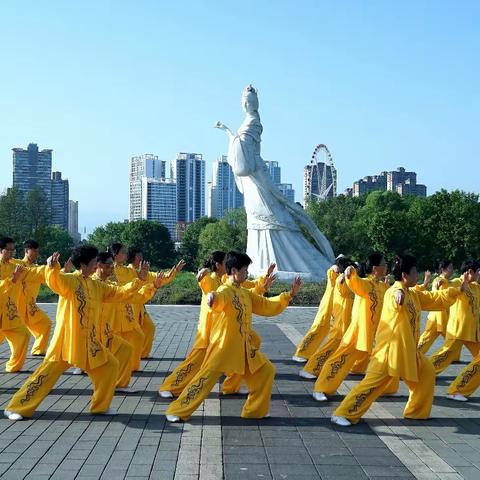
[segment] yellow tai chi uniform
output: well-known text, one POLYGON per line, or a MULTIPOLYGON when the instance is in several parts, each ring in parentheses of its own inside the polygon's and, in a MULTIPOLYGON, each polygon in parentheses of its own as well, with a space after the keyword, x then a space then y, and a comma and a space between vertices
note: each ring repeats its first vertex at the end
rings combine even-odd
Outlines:
MULTIPOLYGON (((343 275, 336 279, 333 299, 332 316, 334 321, 327 340, 310 358, 304 366, 303 370, 312 375, 318 376, 325 363, 332 353, 336 351, 340 344, 343 336, 347 330, 350 324, 352 316, 352 310, 354 303, 354 294, 347 285, 343 275)), ((355 310, 359 307, 356 306, 355 310)))
POLYGON ((354 293, 358 302, 355 315, 352 315, 352 320, 342 339, 339 347, 326 361, 315 383, 314 391, 329 394, 333 394, 348 374, 353 364, 358 361, 368 360, 373 347, 373 343, 383 305, 383 299, 388 286, 371 275, 366 278, 360 278, 353 269, 350 278, 346 278, 346 284, 354 293))
POLYGON ((19 261, 15 259, 11 262, 24 266, 28 271, 28 275, 23 279, 19 297, 19 310, 26 326, 35 339, 31 351, 31 355, 44 355, 46 351, 51 329, 52 323, 49 317, 43 310, 39 308, 36 302, 41 284, 45 282, 45 273, 46 265, 39 266, 24 259, 19 261))
POLYGON ((335 416, 343 417, 356 424, 370 406, 382 393, 395 377, 403 379, 410 392, 409 399, 404 410, 404 418, 425 419, 429 417, 433 400, 435 379, 435 372, 430 360, 417 350, 421 310, 439 310, 448 308, 459 294, 460 289, 453 287, 435 292, 422 291, 416 288, 404 288, 402 282, 396 282, 385 292, 383 308, 376 335, 376 344, 364 379, 349 392, 334 413, 335 416), (402 306, 396 302, 395 295, 398 290, 402 290, 405 296, 402 306))
POLYGON ((480 285, 474 282, 471 282, 465 292, 460 294, 450 310, 450 318, 447 325, 447 332, 444 344, 431 358, 437 374, 441 372, 449 366, 457 357, 462 345, 466 346, 474 357, 479 353, 480 345, 480 334, 479 319, 480 311, 479 307, 480 301, 480 285))
MULTIPOLYGON (((424 331, 420 337, 417 349, 422 353, 426 354, 434 342, 440 335, 445 338, 447 332, 447 328, 449 317, 449 309, 436 312, 430 312, 428 316, 424 331)), ((450 283, 443 273, 439 277, 434 280, 432 287, 432 291, 435 291, 445 289, 451 286, 457 286, 461 283, 460 279, 456 279, 451 282, 450 283)))
MULTIPOLYGON (((60 296, 57 310, 55 330, 44 360, 13 397, 6 409, 29 418, 41 402, 48 394, 62 373, 72 366, 79 367, 87 373, 93 384, 94 389, 90 410, 93 414, 107 411, 113 397, 115 386, 118 380, 119 362, 99 341, 98 329, 100 325, 100 316, 103 303, 108 302, 128 301, 131 294, 138 291, 143 282, 137 280, 122 287, 116 287, 89 277, 85 278, 80 272, 69 274, 63 273, 57 268, 46 269, 46 281, 48 286, 60 296)), ((154 288, 152 284, 141 288, 154 288)))
MULTIPOLYGON (((164 381, 158 391, 170 391, 174 396, 178 396, 196 375, 202 366, 210 341, 210 336, 215 313, 207 306, 207 295, 211 292, 215 292, 223 283, 227 281, 228 277, 221 278, 214 272, 207 273, 200 281, 199 285, 202 291, 202 296, 199 320, 196 335, 192 349, 186 357, 164 381)), ((235 393, 240 387, 242 376, 231 373, 227 377, 222 386, 223 393, 235 393)), ((246 281, 241 286, 245 288, 253 288, 255 293, 260 294, 264 293, 263 285, 264 277, 259 277, 258 281, 246 281)), ((257 349, 260 348, 261 339, 252 328, 251 339, 257 349)))
POLYGON ((330 330, 333 305, 333 298, 336 280, 339 274, 332 266, 327 271, 327 278, 325 291, 319 305, 318 311, 310 328, 298 345, 294 356, 304 358, 308 360, 317 350, 323 341, 327 336, 330 330))
POLYGON ((27 354, 28 346, 30 335, 25 325, 19 309, 19 301, 22 284, 26 277, 27 272, 23 272, 20 278, 14 284, 11 279, 16 266, 12 261, 7 262, 0 262, 0 280, 3 284, 0 296, 0 340, 6 339, 9 345, 11 352, 10 357, 6 364, 5 370, 8 372, 17 372, 22 368, 27 354))
POLYGON ((251 343, 252 321, 252 313, 265 316, 279 315, 288 305, 291 299, 290 293, 283 293, 277 297, 267 298, 256 294, 251 291, 235 285, 230 279, 216 291, 212 310, 217 314, 212 327, 211 335, 205 358, 200 370, 186 387, 178 398, 170 404, 166 411, 166 415, 175 415, 184 420, 188 419, 208 395, 224 371, 242 375, 248 387, 249 393, 241 414, 245 418, 262 418, 268 413, 275 370, 273 365, 264 354, 251 343))

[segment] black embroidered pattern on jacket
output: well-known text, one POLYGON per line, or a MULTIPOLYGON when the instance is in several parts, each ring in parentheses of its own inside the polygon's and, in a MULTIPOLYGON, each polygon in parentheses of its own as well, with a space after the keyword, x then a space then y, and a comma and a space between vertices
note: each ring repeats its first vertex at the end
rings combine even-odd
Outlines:
POLYGON ((131 304, 125 304, 125 313, 127 318, 129 322, 133 322, 134 320, 134 313, 131 304))
POLYGON ((342 354, 339 360, 332 363, 331 365, 331 369, 330 373, 327 377, 327 380, 332 380, 337 374, 345 363, 347 358, 347 354, 342 354))
POLYGON ((236 318, 236 320, 239 325, 239 331, 243 338, 244 334, 244 322, 243 324, 244 309, 242 304, 239 298, 236 294, 237 293, 233 293, 232 303, 237 313, 236 318))
POLYGON ((113 331, 111 328, 109 323, 107 322, 105 325, 105 331, 104 329, 105 339, 106 337, 105 345, 107 349, 110 349, 112 343, 113 337, 113 331))
POLYGON ((417 322, 417 312, 414 304, 412 300, 409 300, 406 305, 408 311, 410 315, 410 319, 409 319, 412 331, 414 338, 416 338, 417 322))
POLYGON ((30 301, 27 306, 28 306, 28 312, 30 316, 34 316, 36 313, 40 311, 40 310, 36 304, 34 299, 32 298, 31 297, 30 301))
POLYGON ((100 344, 97 339, 96 330, 95 326, 93 325, 90 331, 90 338, 89 347, 90 353, 92 357, 96 357, 97 353, 102 351, 102 348, 100 344))
POLYGON ((376 309, 378 305, 378 296, 374 286, 372 284, 372 289, 368 294, 371 301, 370 309, 371 315, 371 319, 370 319, 373 325, 376 309))
POLYGON ((207 376, 203 377, 200 377, 197 383, 192 385, 188 387, 187 394, 182 400, 181 403, 182 406, 186 406, 190 404, 190 402, 194 400, 200 393, 204 385, 208 378, 207 376))
POLYGON ((22 405, 30 400, 39 389, 44 382, 47 377, 47 375, 39 375, 37 379, 29 383, 26 389, 26 392, 25 397, 20 400, 20 404, 22 404, 22 405))
POLYGON ((9 296, 6 303, 7 311, 7 317, 9 321, 12 321, 19 317, 17 308, 15 302, 12 301, 10 297, 9 296))
POLYGON ((364 393, 355 396, 355 401, 352 407, 349 408, 348 413, 352 414, 358 411, 358 410, 362 405, 375 389, 377 387, 372 387, 364 393))
POLYGON ((177 372, 175 382, 172 384, 175 386, 179 386, 181 382, 183 382, 188 375, 192 370, 194 363, 189 363, 187 366, 181 369, 177 372))
POLYGON ((473 294, 469 288, 467 288, 464 293, 467 296, 470 308, 473 314, 475 315, 476 311, 475 304, 476 306, 475 298, 473 294))
POLYGON ((75 295, 79 303, 78 309, 77 310, 80 317, 80 324, 82 328, 86 328, 87 326, 84 322, 85 310, 87 302, 87 300, 85 292, 82 285, 80 283, 75 291, 75 295))

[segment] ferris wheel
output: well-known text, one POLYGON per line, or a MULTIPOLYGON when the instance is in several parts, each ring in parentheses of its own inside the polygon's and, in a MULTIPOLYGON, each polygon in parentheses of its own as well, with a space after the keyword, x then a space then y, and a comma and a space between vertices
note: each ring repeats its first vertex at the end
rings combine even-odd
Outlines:
POLYGON ((331 190, 335 190, 336 184, 336 171, 331 154, 326 145, 322 144, 318 144, 315 148, 312 155, 310 164, 311 166, 310 193, 310 197, 314 197, 320 200, 326 199, 331 190), (316 172, 316 190, 313 184, 315 175, 316 172), (329 168, 331 173, 330 178, 327 180, 329 168))

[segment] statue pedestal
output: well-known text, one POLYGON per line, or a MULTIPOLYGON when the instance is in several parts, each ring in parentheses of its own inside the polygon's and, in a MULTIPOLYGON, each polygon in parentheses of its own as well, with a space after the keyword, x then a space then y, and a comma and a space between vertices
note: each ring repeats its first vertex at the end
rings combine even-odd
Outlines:
MULTIPOLYGON (((275 274, 277 277, 277 281, 282 282, 289 283, 293 282, 294 278, 299 275, 303 282, 312 282, 317 283, 326 280, 326 272, 300 272, 280 271, 276 270, 275 274)), ((265 275, 266 271, 266 268, 262 270, 249 268, 249 275, 253 278, 257 278, 262 275, 265 275)))

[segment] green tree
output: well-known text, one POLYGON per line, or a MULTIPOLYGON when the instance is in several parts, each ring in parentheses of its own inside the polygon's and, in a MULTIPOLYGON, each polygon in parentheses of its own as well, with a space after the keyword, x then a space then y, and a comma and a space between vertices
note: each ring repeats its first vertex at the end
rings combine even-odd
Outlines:
POLYGON ((209 224, 217 222, 218 220, 214 218, 202 217, 191 224, 187 227, 185 233, 179 252, 180 257, 184 259, 186 263, 186 270, 191 271, 196 271, 199 265, 197 261, 199 246, 199 237, 202 230, 209 224))
POLYGON ((74 247, 74 241, 67 231, 58 226, 50 225, 41 228, 36 232, 35 239, 40 243, 40 255, 37 263, 45 263, 46 259, 54 252, 60 252, 62 264, 69 258, 74 247))
POLYGON ((25 222, 26 211, 25 202, 22 194, 18 188, 14 187, 8 189, 4 195, 0 196, 0 234, 3 236, 8 236, 19 242, 25 238, 28 232, 25 222))
POLYGON ((128 247, 135 246, 141 248, 144 254, 144 258, 149 261, 154 269, 168 268, 174 265, 176 258, 175 249, 168 230, 165 226, 158 222, 145 220, 139 220, 127 223, 121 237, 122 243, 125 243, 128 247))
POLYGON ((25 198, 25 202, 26 208, 24 221, 26 229, 28 232, 28 236, 35 238, 37 234, 42 228, 47 226, 50 224, 51 214, 51 206, 49 201, 44 192, 40 188, 35 188, 28 192, 25 198))
POLYGON ((244 208, 239 208, 237 209, 228 210, 226 214, 223 219, 225 221, 236 228, 238 235, 238 251, 245 252, 247 247, 247 217, 246 212, 244 208))
POLYGON ((90 234, 88 238, 88 242, 96 246, 100 250, 104 251, 110 246, 114 243, 123 242, 124 234, 127 227, 128 223, 124 222, 110 222, 103 226, 99 226, 90 234))

